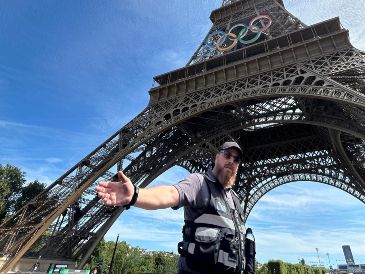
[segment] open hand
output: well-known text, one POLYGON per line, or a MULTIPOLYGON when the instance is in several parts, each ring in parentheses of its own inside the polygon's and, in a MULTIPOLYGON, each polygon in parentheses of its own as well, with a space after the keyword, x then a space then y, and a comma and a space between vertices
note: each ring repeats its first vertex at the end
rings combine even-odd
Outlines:
POLYGON ((96 190, 98 197, 102 200, 105 205, 122 206, 129 204, 131 200, 134 193, 134 187, 131 181, 122 171, 118 171, 118 182, 111 182, 101 181, 97 187, 96 186, 96 190))

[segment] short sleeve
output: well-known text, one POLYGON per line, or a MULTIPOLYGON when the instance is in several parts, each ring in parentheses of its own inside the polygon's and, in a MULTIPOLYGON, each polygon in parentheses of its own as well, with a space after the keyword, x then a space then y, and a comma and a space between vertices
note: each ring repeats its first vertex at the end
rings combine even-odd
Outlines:
POLYGON ((173 185, 177 190, 179 194, 179 202, 178 206, 172 208, 177 209, 184 206, 185 207, 203 208, 208 204, 210 196, 208 186, 204 182, 204 178, 202 174, 196 173, 188 175, 185 179, 174 185, 173 185))

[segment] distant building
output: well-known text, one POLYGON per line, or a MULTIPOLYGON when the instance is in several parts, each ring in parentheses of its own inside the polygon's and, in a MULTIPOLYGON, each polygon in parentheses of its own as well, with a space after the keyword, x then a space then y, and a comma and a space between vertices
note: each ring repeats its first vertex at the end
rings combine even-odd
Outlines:
POLYGON ((337 270, 336 272, 339 273, 347 273, 348 267, 348 265, 346 264, 344 265, 338 265, 337 270))
POLYGON ((346 261, 346 262, 348 266, 352 266, 355 265, 354 259, 352 254, 351 249, 349 245, 343 245, 342 247, 346 261))
POLYGON ((365 264, 355 264, 355 263, 351 249, 349 245, 343 245, 342 247, 346 262, 346 264, 339 265, 338 264, 337 269, 334 270, 333 273, 359 274, 365 274, 365 264))

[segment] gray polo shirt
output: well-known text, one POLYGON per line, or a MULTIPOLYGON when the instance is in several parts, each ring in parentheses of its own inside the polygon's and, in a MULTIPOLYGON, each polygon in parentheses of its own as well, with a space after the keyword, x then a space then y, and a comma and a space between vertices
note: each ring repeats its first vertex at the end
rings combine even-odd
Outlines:
MULTIPOLYGON (((189 175, 183 180, 173 186, 178 190, 179 196, 179 203, 177 207, 174 207, 174 210, 184 206, 184 216, 185 220, 193 220, 202 213, 207 206, 210 201, 210 193, 207 185, 204 181, 204 176, 199 173, 194 173, 189 175)), ((231 192, 231 188, 224 190, 223 187, 221 188, 223 195, 231 208, 235 208, 231 192)), ((206 175, 210 181, 219 183, 217 179, 212 172, 212 170, 209 170, 206 175)))

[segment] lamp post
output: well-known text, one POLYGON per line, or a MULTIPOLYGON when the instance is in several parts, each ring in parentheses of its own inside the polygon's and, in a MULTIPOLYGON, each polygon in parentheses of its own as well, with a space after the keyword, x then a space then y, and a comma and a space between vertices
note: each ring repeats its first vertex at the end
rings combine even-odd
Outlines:
POLYGON ((326 254, 328 258, 329 266, 330 272, 332 272, 332 266, 330 260, 329 253, 326 253, 326 254))
POLYGON ((317 248, 315 248, 317 253, 318 261, 318 268, 320 266, 320 262, 319 253, 319 249, 317 248))
POLYGON ((112 269, 114 261, 115 253, 117 248, 119 236, 119 235, 118 233, 114 248, 111 261, 109 268, 108 274, 111 274, 112 273, 112 269))

